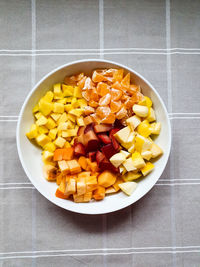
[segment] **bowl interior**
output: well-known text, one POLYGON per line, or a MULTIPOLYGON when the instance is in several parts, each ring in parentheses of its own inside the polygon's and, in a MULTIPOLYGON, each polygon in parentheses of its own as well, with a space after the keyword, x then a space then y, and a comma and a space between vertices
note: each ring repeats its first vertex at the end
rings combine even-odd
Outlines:
POLYGON ((44 195, 48 199, 57 205, 65 209, 80 213, 89 214, 98 214, 111 212, 125 207, 133 203, 139 199, 149 191, 160 177, 166 165, 170 151, 171 141, 171 133, 169 121, 166 109, 161 99, 153 87, 141 76, 130 69, 122 65, 102 60, 90 60, 88 61, 81 61, 66 65, 52 72, 46 76, 35 86, 26 99, 22 108, 21 111, 17 129, 17 143, 18 151, 22 165, 26 173, 30 180, 40 193, 44 195), (130 197, 128 197, 122 193, 115 194, 107 197, 102 201, 86 203, 75 203, 71 201, 63 200, 55 197, 55 193, 57 186, 56 184, 46 181, 43 176, 42 170, 41 149, 35 146, 26 138, 25 134, 29 131, 31 123, 33 123, 34 119, 32 113, 32 109, 38 101, 44 94, 47 90, 52 89, 52 85, 55 83, 62 82, 66 75, 73 75, 80 72, 90 75, 93 70, 99 68, 123 68, 127 72, 131 72, 131 80, 136 84, 141 85, 143 94, 151 97, 158 121, 162 122, 162 127, 160 135, 156 139, 156 143, 164 149, 164 154, 160 159, 155 162, 155 170, 144 179, 140 181, 136 190, 130 197))

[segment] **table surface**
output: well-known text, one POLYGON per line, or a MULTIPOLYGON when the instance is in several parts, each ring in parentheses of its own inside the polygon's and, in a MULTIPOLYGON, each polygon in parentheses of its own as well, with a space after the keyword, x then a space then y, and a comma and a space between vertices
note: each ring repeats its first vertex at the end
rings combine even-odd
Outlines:
POLYGON ((200 102, 199 77, 200 55, 200 1, 162 0, 140 0, 136 1, 104 0, 31 0, 0 0, 0 81, 1 85, 0 116, 0 184, 0 266, 110 266, 150 266, 154 267, 169 266, 199 266, 200 262, 200 174, 200 102), (128 208, 112 214, 97 216, 85 216, 72 213, 57 207, 42 196, 32 185, 24 173, 17 154, 15 134, 19 111, 26 96, 33 86, 47 73, 56 67, 71 61, 86 58, 104 58, 125 64, 143 75, 155 86, 167 106, 172 126, 173 141, 171 155, 166 169, 153 189, 143 198, 128 208))

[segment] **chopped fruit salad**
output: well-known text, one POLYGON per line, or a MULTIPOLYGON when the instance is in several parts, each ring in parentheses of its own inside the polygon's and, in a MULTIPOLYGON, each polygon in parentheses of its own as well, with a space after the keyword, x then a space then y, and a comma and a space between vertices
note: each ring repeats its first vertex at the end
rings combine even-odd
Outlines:
POLYGON ((156 117, 152 102, 150 98, 142 94, 140 86, 131 83, 130 77, 130 73, 124 74, 124 69, 104 69, 94 71, 91 77, 87 76, 82 73, 69 77, 65 77, 63 83, 58 83, 53 85, 53 90, 48 91, 39 101, 33 109, 33 113, 35 118, 35 122, 31 127, 30 131, 26 134, 29 139, 33 141, 42 148, 42 156, 44 177, 49 181, 55 181, 58 187, 55 193, 56 197, 64 199, 70 199, 76 202, 89 202, 92 200, 102 200, 107 195, 115 193, 121 190, 127 195, 131 195, 137 187, 135 180, 143 178, 150 173, 154 169, 154 165, 151 161, 163 154, 163 150, 154 142, 155 136, 160 134, 161 127, 161 123, 156 121, 156 117))

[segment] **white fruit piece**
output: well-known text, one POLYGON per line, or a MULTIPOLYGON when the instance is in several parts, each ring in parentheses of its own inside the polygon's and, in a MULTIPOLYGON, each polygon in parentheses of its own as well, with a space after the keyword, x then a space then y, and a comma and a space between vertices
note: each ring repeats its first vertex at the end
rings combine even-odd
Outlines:
POLYGON ((135 149, 135 144, 131 144, 133 145, 128 149, 128 152, 133 153, 135 149))
POLYGON ((134 104, 132 110, 133 108, 133 112, 140 117, 147 117, 147 116, 149 112, 149 110, 147 106, 145 106, 134 104))
POLYGON ((130 153, 124 150, 122 150, 119 152, 123 154, 124 156, 125 154, 126 159, 130 154, 130 153))
POLYGON ((152 152, 147 150, 148 151, 143 151, 141 154, 141 156, 144 158, 142 159, 150 160, 152 156, 152 152))
POLYGON ((154 168, 154 166, 151 162, 147 162, 145 166, 145 167, 142 168, 141 171, 144 176, 145 176, 151 172, 154 168))
POLYGON ((128 126, 130 126, 131 130, 134 131, 137 126, 141 123, 141 119, 136 115, 135 115, 131 117, 126 120, 128 126))
POLYGON ((65 139, 59 136, 55 141, 55 143, 54 141, 55 145, 61 148, 63 147, 66 141, 65 139))
POLYGON ((127 140, 131 132, 131 130, 129 126, 127 126, 120 130, 114 135, 118 142, 119 141, 121 143, 122 143, 125 142, 123 143, 127 142, 127 140))
POLYGON ((129 136, 128 137, 128 138, 126 142, 122 142, 121 144, 124 148, 128 149, 134 144, 135 138, 135 132, 131 132, 129 136))
POLYGON ((143 166, 145 166, 145 162, 142 157, 140 153, 139 152, 135 152, 132 154, 133 166, 138 169, 145 167, 143 166))
POLYGON ((122 183, 118 185, 123 192, 129 196, 134 192, 137 187, 137 183, 133 182, 124 182, 126 183, 122 183))
POLYGON ((146 119, 150 122, 152 122, 156 120, 156 117, 155 112, 153 108, 150 108, 149 113, 146 119))
POLYGON ((152 158, 155 158, 163 154, 163 151, 157 144, 153 143, 150 151, 152 152, 152 158))
POLYGON ((64 160, 60 161, 58 161, 58 165, 60 170, 63 174, 67 174, 69 171, 69 167, 66 161, 64 160))
POLYGON ((126 159, 123 163, 123 165, 128 172, 131 171, 133 171, 137 169, 134 165, 133 162, 132 158, 130 158, 126 159))
POLYGON ((44 165, 43 168, 43 174, 45 178, 46 179, 50 181, 52 181, 56 179, 57 170, 56 167, 55 167, 51 165, 44 165))
POLYGON ((122 175, 126 173, 127 171, 124 166, 121 165, 119 168, 120 174, 122 174, 122 175))
POLYGON ((114 187, 111 186, 111 187, 106 188, 105 193, 105 194, 109 194, 116 193, 116 189, 115 191, 114 187))
POLYGON ((60 118, 61 114, 53 113, 49 115, 56 121, 60 118))
POLYGON ((117 168, 126 160, 126 156, 122 153, 116 153, 118 154, 114 154, 110 159, 110 161, 114 167, 115 166, 117 168))
POLYGON ((151 149, 152 144, 152 140, 151 142, 148 138, 145 138, 145 137, 138 134, 137 135, 135 139, 135 150, 139 152, 140 153, 151 149))
POLYGON ((161 123, 159 122, 155 123, 150 124, 150 128, 151 134, 155 134, 159 135, 160 133, 161 127, 161 123))

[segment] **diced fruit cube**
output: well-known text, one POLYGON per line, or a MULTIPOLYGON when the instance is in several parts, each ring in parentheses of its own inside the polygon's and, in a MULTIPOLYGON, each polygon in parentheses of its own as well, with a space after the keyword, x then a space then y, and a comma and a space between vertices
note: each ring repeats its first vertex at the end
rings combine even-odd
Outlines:
POLYGON ((109 187, 105 189, 105 194, 110 194, 118 192, 114 189, 114 187, 113 186, 109 187))
POLYGON ((70 170, 71 174, 73 174, 81 172, 81 167, 77 161, 78 160, 71 160, 67 162, 70 170))
POLYGON ((143 100, 139 102, 139 105, 143 105, 148 107, 149 109, 152 105, 152 102, 150 98, 146 96, 144 96, 143 100))
POLYGON ((65 107, 64 108, 66 112, 68 112, 72 109, 73 109, 72 105, 71 104, 67 104, 63 106, 65 107))
POLYGON ((42 134, 38 136, 37 135, 36 141, 38 144, 39 145, 43 147, 52 140, 47 136, 48 135, 42 134))
POLYGON ((54 97, 54 93, 51 91, 47 91, 47 92, 43 98, 44 100, 48 102, 52 102, 52 101, 54 97))
POLYGON ((96 189, 98 185, 97 183, 97 179, 96 176, 88 176, 85 178, 86 182, 86 191, 89 192, 87 191, 92 191, 96 189))
POLYGON ((47 118, 44 116, 42 114, 36 122, 36 125, 39 126, 45 125, 47 122, 47 118))
POLYGON ((133 153, 135 149, 135 144, 132 144, 131 147, 128 148, 128 152, 133 153))
POLYGON ((43 168, 43 174, 45 178, 46 179, 50 181, 54 181, 56 178, 57 170, 54 166, 50 165, 44 165, 43 168))
POLYGON ((128 124, 133 132, 137 126, 141 123, 141 119, 136 115, 135 115, 131 117, 126 120, 127 124, 127 126, 128 124))
POLYGON ((93 196, 95 200, 100 200, 104 199, 105 195, 105 188, 101 186, 98 186, 96 190, 94 191, 93 196))
POLYGON ((122 153, 125 157, 126 159, 130 154, 130 153, 124 150, 121 150, 120 153, 122 153))
POLYGON ((109 138, 110 137, 105 134, 98 134, 98 138, 105 144, 107 144, 111 143, 111 139, 109 138))
POLYGON ((60 170, 63 174, 67 174, 69 171, 69 167, 67 163, 67 161, 63 160, 59 161, 58 162, 58 166, 60 170))
POLYGON ((88 153, 90 161, 93 162, 96 160, 96 151, 92 152, 90 152, 88 153))
POLYGON ((135 141, 135 150, 139 152, 140 153, 144 151, 149 150, 151 149, 152 143, 149 139, 142 136, 138 134, 137 135, 135 141))
POLYGON ((135 137, 135 133, 133 132, 131 132, 126 142, 122 142, 121 145, 127 149, 129 149, 133 144, 134 146, 135 137))
POLYGON ((101 149, 104 154, 105 155, 107 159, 109 159, 115 154, 116 154, 117 151, 115 150, 112 144, 108 144, 104 146, 101 148, 101 149))
POLYGON ((140 169, 138 168, 143 168, 145 165, 145 163, 140 153, 138 152, 134 152, 132 155, 133 164, 135 168, 140 169))
POLYGON ((44 144, 44 149, 48 151, 53 152, 56 150, 56 147, 54 143, 52 142, 47 143, 45 146, 44 144))
POLYGON ((134 165, 133 160, 132 158, 130 158, 126 159, 123 163, 123 165, 128 172, 133 171, 137 169, 134 165))
POLYGON ((84 202, 89 202, 92 198, 92 192, 87 192, 82 196, 84 196, 83 201, 84 202))
POLYGON ((79 99, 77 100, 80 107, 83 108, 87 106, 87 101, 84 99, 79 99))
POLYGON ((65 178, 62 178, 61 182, 58 189, 57 189, 55 194, 56 196, 57 197, 63 199, 67 199, 68 197, 68 195, 63 194, 65 193, 66 183, 65 178))
POLYGON ((149 120, 145 120, 141 122, 137 128, 137 132, 141 135, 145 137, 148 137, 151 133, 152 132, 151 129, 150 125, 148 121, 149 120))
POLYGON ((149 111, 149 113, 146 119, 150 122, 152 122, 156 120, 156 117, 155 112, 153 108, 150 108, 149 111))
POLYGON ((69 112, 69 114, 73 115, 77 117, 79 117, 83 114, 84 110, 80 108, 75 108, 77 109, 71 109, 69 112))
POLYGON ((66 122, 68 118, 67 114, 64 112, 57 121, 58 124, 66 122))
POLYGON ((61 97, 62 95, 61 84, 59 83, 55 84, 54 84, 53 90, 54 92, 54 96, 61 97))
POLYGON ((154 166, 151 162, 147 162, 145 166, 141 169, 142 174, 145 176, 151 172, 154 168, 154 166))
POLYGON ((86 186, 85 177, 78 177, 77 182, 77 195, 82 195, 86 193, 86 186))
POLYGON ((82 145, 84 144, 78 143, 74 145, 74 150, 75 156, 80 157, 80 156, 84 156, 86 154, 85 149, 86 148, 82 145))
POLYGON ((96 154, 96 158, 97 164, 98 164, 105 159, 105 157, 103 153, 99 151, 97 151, 96 154))
POLYGON ((30 132, 26 133, 26 136, 30 139, 36 138, 38 133, 37 132, 37 126, 34 124, 32 124, 31 127, 30 132))
POLYGON ((65 139, 59 136, 54 142, 56 146, 60 147, 61 149, 63 147, 66 141, 65 139))
POLYGON ((110 161, 113 165, 114 166, 117 168, 118 167, 126 160, 126 156, 122 153, 116 153, 118 154, 114 154, 110 159, 110 161))
POLYGON ((155 134, 159 135, 160 133, 161 128, 161 124, 159 121, 158 123, 154 123, 150 124, 150 128, 151 134, 155 134))
POLYGON ((55 113, 51 113, 50 116, 55 120, 53 121, 58 121, 59 117, 60 119, 61 114, 55 113))
POLYGON ((134 171, 130 171, 132 172, 129 172, 123 175, 122 177, 124 181, 132 181, 137 179, 141 177, 142 175, 143 174, 134 171))
POLYGON ((74 92, 74 87, 69 85, 62 84, 63 95, 64 97, 73 96, 74 92))
POLYGON ((88 163, 85 157, 81 156, 78 160, 79 165, 80 165, 83 170, 87 170, 88 163))
POLYGON ((134 104, 132 110, 133 108, 133 112, 140 117, 147 117, 149 111, 148 107, 140 105, 134 104))
POLYGON ((82 93, 81 88, 80 88, 76 86, 75 88, 74 86, 74 97, 78 98, 82 98, 82 93))
POLYGON ((98 124, 94 126, 94 131, 97 133, 101 133, 109 131, 112 129, 112 125, 104 124, 98 124))
POLYGON ((155 158, 163 154, 163 151, 157 144, 153 143, 151 149, 150 150, 152 153, 152 158, 155 158))
POLYGON ((118 131, 114 136, 117 140, 118 141, 121 143, 123 143, 127 142, 129 136, 131 132, 130 127, 128 126, 126 127, 125 127, 118 131))
POLYGON ((49 128, 48 130, 45 126, 41 125, 43 126, 38 126, 37 129, 39 134, 43 134, 44 133, 45 134, 49 132, 49 128))
POLYGON ((53 108, 53 112, 57 113, 61 113, 61 115, 64 111, 64 104, 55 102, 53 108))
POLYGON ((120 189, 126 194, 129 196, 134 192, 137 186, 137 183, 133 182, 124 182, 126 183, 119 184, 120 189))
POLYGON ((98 184, 104 187, 109 187, 115 183, 116 179, 116 175, 114 173, 107 170, 103 171, 98 177, 98 184))
POLYGON ((43 115, 48 116, 46 115, 50 114, 53 109, 53 104, 48 102, 42 98, 39 102, 38 104, 39 108, 39 109, 42 113, 43 115))
POLYGON ((68 195, 76 193, 76 179, 72 178, 71 177, 67 183, 65 191, 65 193, 63 194, 68 195))
POLYGON ((117 178, 114 184, 112 185, 116 192, 118 192, 120 189, 119 184, 120 184, 124 182, 122 178, 121 177, 117 177, 117 178))
POLYGON ((69 127, 69 122, 67 121, 68 122, 63 122, 58 125, 57 130, 60 131, 66 131, 69 127))
POLYGON ((42 113, 40 112, 38 112, 34 114, 35 118, 38 120, 42 115, 42 113))
POLYGON ((150 160, 152 156, 152 152, 147 150, 148 151, 143 151, 141 154, 142 157, 147 160, 150 160))
POLYGON ((82 172, 78 174, 78 178, 86 178, 90 177, 91 172, 87 171, 83 171, 85 172, 82 172))
POLYGON ((42 154, 42 158, 43 162, 47 161, 51 161, 53 159, 53 155, 54 155, 52 152, 48 151, 43 151, 42 154))
POLYGON ((49 130, 55 128, 56 126, 56 125, 55 121, 51 118, 50 117, 47 119, 47 123, 45 125, 49 130))
POLYGON ((92 122, 93 124, 93 120, 91 116, 88 116, 83 119, 84 120, 84 124, 87 125, 91 124, 92 122))
POLYGON ((32 110, 33 113, 35 113, 39 111, 39 107, 37 103, 32 110))
POLYGON ((84 120, 82 116, 78 118, 77 119, 77 125, 80 126, 84 126, 85 124, 84 125, 84 120))

